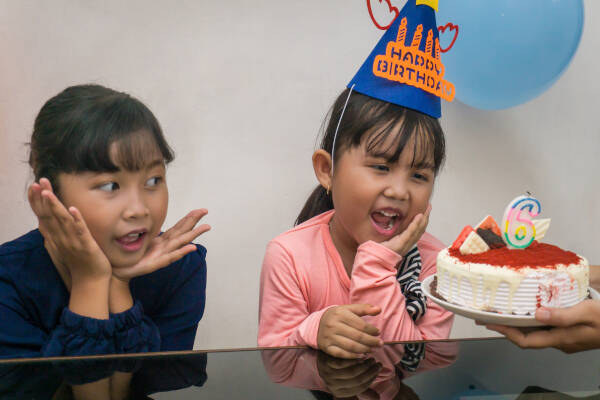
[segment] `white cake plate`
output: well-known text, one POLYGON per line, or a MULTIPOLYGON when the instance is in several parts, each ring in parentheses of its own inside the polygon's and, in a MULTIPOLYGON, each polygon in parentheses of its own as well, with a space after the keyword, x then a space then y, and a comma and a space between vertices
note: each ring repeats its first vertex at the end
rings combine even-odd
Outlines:
MULTIPOLYGON (((520 315, 504 314, 486 311, 470 309, 459 305, 448 302, 435 296, 430 290, 430 286, 434 278, 433 274, 422 281, 422 289, 426 296, 434 302, 447 310, 459 315, 487 324, 503 325, 517 327, 530 327, 543 326, 544 324, 536 320, 534 316, 526 315, 520 315)), ((600 293, 591 287, 589 289, 591 299, 600 300, 600 293)))

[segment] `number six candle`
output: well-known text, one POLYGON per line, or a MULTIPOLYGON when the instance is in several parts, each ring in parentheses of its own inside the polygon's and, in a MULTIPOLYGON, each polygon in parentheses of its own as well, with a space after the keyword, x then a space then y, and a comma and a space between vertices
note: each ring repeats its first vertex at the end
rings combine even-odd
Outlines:
POLYGON ((530 196, 519 196, 511 201, 505 210, 501 226, 502 230, 502 236, 508 247, 516 249, 523 249, 527 247, 532 243, 536 236, 536 229, 532 219, 541 213, 541 206, 538 200, 530 196))

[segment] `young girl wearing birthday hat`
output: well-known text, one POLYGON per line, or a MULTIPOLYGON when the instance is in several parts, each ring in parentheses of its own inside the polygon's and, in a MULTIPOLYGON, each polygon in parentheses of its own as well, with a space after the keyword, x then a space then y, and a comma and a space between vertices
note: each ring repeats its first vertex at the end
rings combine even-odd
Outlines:
POLYGON ((357 358, 388 341, 401 341, 448 338, 454 315, 424 298, 419 281, 435 273, 435 257, 444 244, 425 231, 431 210, 430 201, 435 179, 445 158, 445 139, 438 119, 441 115, 440 97, 451 101, 455 93, 452 84, 443 79, 444 69, 441 63, 434 7, 431 1, 409 0, 350 83, 334 104, 321 146, 313 155, 313 168, 320 184, 310 196, 297 219, 297 226, 272 240, 267 247, 261 275, 258 344, 263 346, 308 345, 338 357, 357 358))

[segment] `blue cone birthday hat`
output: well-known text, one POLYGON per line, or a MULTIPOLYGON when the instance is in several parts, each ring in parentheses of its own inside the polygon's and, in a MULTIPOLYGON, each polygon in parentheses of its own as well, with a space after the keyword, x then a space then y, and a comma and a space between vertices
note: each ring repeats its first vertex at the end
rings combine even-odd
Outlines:
POLYGON ((353 90, 377 99, 416 110, 436 118, 441 118, 441 110, 440 97, 452 102, 454 95, 454 85, 443 79, 444 69, 440 59, 439 37, 432 0, 408 0, 396 19, 385 33, 349 84, 349 88, 354 86, 353 90))

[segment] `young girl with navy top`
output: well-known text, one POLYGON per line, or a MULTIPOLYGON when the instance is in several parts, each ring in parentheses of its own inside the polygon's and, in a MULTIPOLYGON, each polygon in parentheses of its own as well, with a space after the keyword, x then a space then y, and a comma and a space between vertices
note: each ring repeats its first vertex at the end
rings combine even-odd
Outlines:
POLYGON ((68 88, 46 102, 36 118, 31 139, 29 162, 36 179, 28 190, 29 203, 38 220, 38 228, 0 247, 0 357, 54 356, 192 349, 197 325, 204 311, 206 278, 205 248, 190 242, 211 228, 205 224, 195 226, 208 211, 201 209, 193 210, 171 228, 160 234, 167 210, 168 198, 165 167, 174 158, 155 115, 143 104, 129 95, 98 85, 81 85, 68 88))

